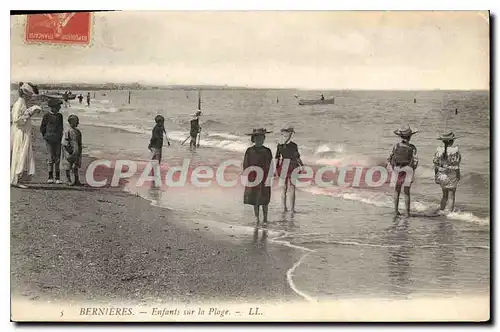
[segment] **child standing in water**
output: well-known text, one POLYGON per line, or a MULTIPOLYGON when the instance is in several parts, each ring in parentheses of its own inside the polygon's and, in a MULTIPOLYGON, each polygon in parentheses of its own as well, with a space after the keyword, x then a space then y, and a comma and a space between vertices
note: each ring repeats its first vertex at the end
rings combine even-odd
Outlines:
MULTIPOLYGON (((270 185, 266 185, 266 180, 271 167, 273 157, 271 150, 263 145, 265 139, 265 135, 270 132, 263 128, 254 129, 252 133, 246 134, 251 136, 251 140, 254 145, 248 148, 245 153, 243 165, 243 170, 244 170, 251 166, 258 167, 263 170, 263 177, 259 183, 255 186, 246 186, 244 193, 244 204, 251 205, 254 207, 254 213, 258 225, 260 222, 260 206, 262 206, 263 216, 263 222, 267 224, 268 208, 271 196, 271 189, 270 185)), ((256 172, 253 171, 248 174, 248 181, 251 182, 258 181, 256 172)))
POLYGON ((152 131, 152 136, 149 144, 148 149, 153 153, 152 160, 158 160, 158 163, 161 163, 162 158, 163 138, 164 133, 167 140, 168 147, 170 143, 166 135, 166 131, 164 125, 165 118, 161 115, 157 115, 155 118, 156 125, 154 127, 152 131))
POLYGON ((437 139, 443 142, 444 146, 438 147, 433 159, 433 163, 435 168, 435 182, 441 186, 442 190, 442 197, 440 205, 440 210, 444 210, 448 202, 449 198, 451 199, 450 212, 454 212, 456 191, 458 183, 460 180, 460 171, 461 155, 458 146, 454 146, 454 140, 457 138, 453 132, 442 135, 437 139))
POLYGON ((401 137, 401 142, 397 143, 393 148, 391 154, 388 159, 389 164, 391 165, 392 169, 397 175, 397 182, 395 187, 394 204, 396 216, 400 215, 398 207, 401 189, 404 184, 406 216, 410 216, 410 187, 414 179, 414 172, 418 165, 417 149, 414 145, 410 143, 411 136, 419 131, 413 131, 408 125, 407 127, 394 131, 394 134, 401 137), (406 176, 410 176, 409 180, 406 176))
POLYGON ((53 98, 48 101, 48 105, 51 110, 43 116, 40 128, 40 131, 46 143, 48 154, 48 166, 49 170, 48 183, 54 183, 61 184, 60 177, 61 142, 62 140, 64 130, 63 123, 63 117, 60 112, 62 101, 59 99, 53 98), (54 168, 55 170, 55 181, 54 178, 54 168))
POLYGON ((77 128, 79 124, 79 118, 75 115, 69 115, 68 120, 70 127, 66 134, 64 147, 66 176, 68 185, 77 186, 81 186, 82 184, 79 179, 78 169, 81 168, 82 154, 82 136, 81 131, 77 128), (71 173, 73 170, 74 182, 71 181, 71 173))
POLYGON ((199 117, 201 116, 202 112, 199 110, 193 114, 193 118, 190 122, 190 135, 191 139, 190 144, 190 150, 193 151, 196 149, 197 145, 197 138, 201 130, 201 128, 199 124, 199 117))
POLYGON ((292 212, 295 212, 295 197, 296 190, 294 181, 292 181, 291 176, 292 172, 297 168, 302 167, 303 163, 300 157, 297 144, 290 140, 295 132, 293 127, 289 127, 281 130, 283 140, 281 144, 278 144, 275 158, 279 177, 282 171, 286 172, 285 179, 285 184, 282 195, 282 202, 285 213, 287 210, 287 192, 290 187, 291 193, 291 208, 292 212), (287 169, 282 169, 284 165, 287 169))

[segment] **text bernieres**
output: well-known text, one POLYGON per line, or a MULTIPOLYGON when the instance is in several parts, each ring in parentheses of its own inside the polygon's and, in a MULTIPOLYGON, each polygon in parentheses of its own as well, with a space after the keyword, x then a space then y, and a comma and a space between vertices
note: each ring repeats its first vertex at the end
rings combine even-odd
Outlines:
POLYGON ((132 308, 113 308, 115 307, 108 308, 110 307, 102 308, 94 308, 88 307, 86 308, 81 308, 80 311, 80 315, 106 316, 120 316, 133 315, 133 313, 132 308))

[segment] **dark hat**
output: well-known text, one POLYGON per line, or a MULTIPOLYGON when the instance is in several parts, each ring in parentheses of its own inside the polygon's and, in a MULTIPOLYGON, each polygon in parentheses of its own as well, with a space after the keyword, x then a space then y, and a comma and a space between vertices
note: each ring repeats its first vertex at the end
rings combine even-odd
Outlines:
POLYGON ((158 123, 163 121, 164 122, 165 120, 163 116, 161 115, 157 115, 155 118, 155 122, 158 123))
POLYGON ((69 121, 67 122, 71 122, 72 120, 76 120, 75 121, 79 122, 79 119, 77 115, 72 114, 70 115, 69 115, 67 120, 69 121))
POLYGON ((255 136, 260 135, 264 135, 270 133, 272 132, 270 131, 268 131, 264 128, 256 128, 258 129, 253 129, 252 133, 248 133, 245 135, 255 136))
POLYGON ((281 129, 281 132, 291 133, 295 133, 294 127, 292 126, 289 127, 281 129))
POLYGON ((50 98, 48 101, 48 106, 51 107, 55 107, 59 105, 63 104, 62 100, 61 100, 57 98, 50 98))
POLYGON ((453 132, 448 132, 450 133, 439 135, 441 136, 436 139, 440 140, 445 141, 450 141, 455 139, 458 138, 453 132))
POLYGON ((412 136, 412 135, 417 133, 419 131, 414 131, 408 126, 401 128, 394 131, 394 134, 399 136, 406 137, 412 136))

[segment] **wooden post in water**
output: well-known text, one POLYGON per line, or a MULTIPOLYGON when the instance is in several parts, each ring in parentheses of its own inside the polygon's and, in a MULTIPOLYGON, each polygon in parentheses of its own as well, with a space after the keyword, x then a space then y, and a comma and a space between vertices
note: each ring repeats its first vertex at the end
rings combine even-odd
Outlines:
POLYGON ((132 103, 131 102, 131 92, 129 89, 128 100, 128 104, 132 103))
MULTIPOLYGON (((198 97, 198 110, 201 111, 201 90, 199 90, 198 97)), ((201 129, 200 132, 198 134, 198 139, 197 146, 198 148, 200 147, 201 133, 201 129)))

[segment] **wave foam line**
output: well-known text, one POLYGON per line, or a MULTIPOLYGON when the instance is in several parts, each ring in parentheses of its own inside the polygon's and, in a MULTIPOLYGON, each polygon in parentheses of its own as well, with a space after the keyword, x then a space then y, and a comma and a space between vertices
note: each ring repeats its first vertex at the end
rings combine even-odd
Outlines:
POLYGON ((310 253, 315 252, 315 250, 291 244, 289 241, 279 240, 290 235, 286 232, 280 236, 269 240, 275 243, 284 245, 291 248, 307 251, 291 268, 287 271, 286 276, 287 281, 291 289, 297 294, 306 300, 310 302, 317 302, 317 299, 314 298, 303 292, 298 289, 293 280, 293 273, 295 270, 310 253))

